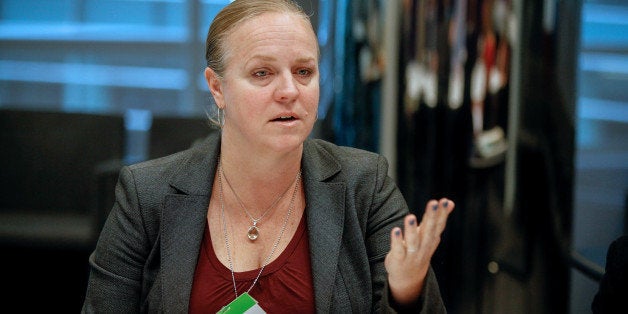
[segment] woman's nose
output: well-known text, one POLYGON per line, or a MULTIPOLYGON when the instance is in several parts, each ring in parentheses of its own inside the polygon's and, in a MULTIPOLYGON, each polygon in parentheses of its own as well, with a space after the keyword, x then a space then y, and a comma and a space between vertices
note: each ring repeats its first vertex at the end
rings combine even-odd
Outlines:
POLYGON ((291 73, 287 73, 279 76, 277 82, 275 93, 276 97, 279 101, 289 101, 295 99, 299 95, 299 91, 296 80, 291 73))

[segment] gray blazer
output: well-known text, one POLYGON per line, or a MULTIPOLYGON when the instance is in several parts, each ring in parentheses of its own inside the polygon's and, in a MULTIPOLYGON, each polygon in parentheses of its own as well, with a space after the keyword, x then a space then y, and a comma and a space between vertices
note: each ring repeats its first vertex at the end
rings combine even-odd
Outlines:
MULTIPOLYGON (((116 200, 102 231, 96 247, 90 258, 90 276, 82 311, 86 313, 113 312, 117 313, 150 312, 187 313, 194 272, 206 222, 206 215, 219 154, 220 140, 219 132, 213 132, 202 142, 183 152, 122 168, 116 190, 116 200)), ((393 312, 388 303, 388 291, 384 260, 389 248, 391 227, 400 225, 408 210, 405 200, 393 181, 387 174, 387 163, 383 157, 361 150, 339 146, 320 140, 307 140, 304 145, 302 169, 306 199, 306 210, 316 311, 320 313, 344 313, 393 312)), ((434 272, 430 269, 420 303, 413 312, 440 313, 445 311, 434 272)))

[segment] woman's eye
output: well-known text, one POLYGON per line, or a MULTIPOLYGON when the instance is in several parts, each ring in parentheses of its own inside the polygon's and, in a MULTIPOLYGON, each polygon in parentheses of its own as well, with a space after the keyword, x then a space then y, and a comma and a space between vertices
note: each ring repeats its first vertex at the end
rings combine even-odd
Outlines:
POLYGON ((297 74, 301 76, 308 76, 310 75, 312 71, 308 69, 299 69, 298 71, 297 69, 297 74))
POLYGON ((254 75, 256 77, 262 78, 268 76, 269 72, 265 70, 261 70, 254 72, 253 76, 254 75))

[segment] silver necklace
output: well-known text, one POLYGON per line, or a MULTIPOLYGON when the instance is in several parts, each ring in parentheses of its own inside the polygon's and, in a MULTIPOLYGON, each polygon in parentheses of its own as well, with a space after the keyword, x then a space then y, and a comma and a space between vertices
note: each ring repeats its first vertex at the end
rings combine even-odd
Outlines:
MULTIPOLYGON (((260 270, 252 284, 246 292, 249 293, 260 277, 264 269, 268 264, 278 246, 286 228, 286 226, 295 204, 295 200, 298 188, 301 171, 298 171, 297 177, 295 186, 287 213, 285 218, 279 235, 273 246, 269 255, 265 260, 260 270)), ((219 178, 219 192, 221 211, 221 217, 223 228, 223 233, 225 240, 225 244, 227 252, 229 267, 231 274, 235 297, 236 299, 238 296, 237 289, 233 267, 233 263, 230 250, 229 240, 226 227, 225 210, 223 198, 222 171, 220 171, 219 178)), ((220 160, 219 162, 219 168, 222 170, 220 160)))
POLYGON ((300 175, 300 171, 297 175, 294 182, 285 189, 282 194, 277 197, 273 203, 265 210, 259 218, 256 218, 252 216, 230 183, 224 172, 222 168, 221 163, 219 163, 219 168, 221 175, 225 180, 228 186, 235 196, 240 206, 248 216, 252 223, 247 232, 247 236, 251 241, 255 241, 259 236, 259 229, 257 225, 259 221, 268 214, 273 207, 279 202, 288 191, 292 185, 297 181, 300 175))

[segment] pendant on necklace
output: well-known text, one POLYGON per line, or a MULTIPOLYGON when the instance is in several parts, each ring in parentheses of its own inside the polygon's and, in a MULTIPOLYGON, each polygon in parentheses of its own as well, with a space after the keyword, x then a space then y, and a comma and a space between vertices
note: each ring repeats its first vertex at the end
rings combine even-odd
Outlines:
POLYGON ((257 221, 254 221, 252 226, 248 229, 247 235, 250 240, 252 241, 256 240, 259 236, 259 230, 257 226, 256 227, 257 221))

